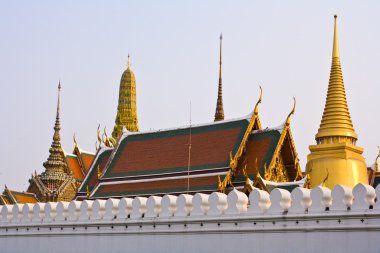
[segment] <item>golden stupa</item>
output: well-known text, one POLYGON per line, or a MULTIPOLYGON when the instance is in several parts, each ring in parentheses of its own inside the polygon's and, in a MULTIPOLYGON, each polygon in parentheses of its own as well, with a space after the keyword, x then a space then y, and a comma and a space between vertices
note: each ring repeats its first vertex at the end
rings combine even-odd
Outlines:
POLYGON ((340 60, 337 25, 337 17, 335 14, 334 19, 334 37, 333 44, 332 63, 326 102, 320 126, 315 138, 318 145, 308 146, 311 152, 307 158, 306 173, 309 174, 311 187, 322 185, 332 189, 337 184, 345 185, 349 187, 353 187, 359 183, 368 184, 367 168, 364 157, 362 156, 363 148, 356 146, 357 136, 353 127, 347 103, 342 73, 340 60))
POLYGON ((137 132, 139 131, 137 115, 136 96, 136 83, 135 76, 130 66, 130 57, 128 54, 128 60, 127 69, 123 72, 120 83, 118 104, 117 113, 115 124, 112 134, 113 141, 117 141, 121 135, 124 127, 131 132, 137 132))

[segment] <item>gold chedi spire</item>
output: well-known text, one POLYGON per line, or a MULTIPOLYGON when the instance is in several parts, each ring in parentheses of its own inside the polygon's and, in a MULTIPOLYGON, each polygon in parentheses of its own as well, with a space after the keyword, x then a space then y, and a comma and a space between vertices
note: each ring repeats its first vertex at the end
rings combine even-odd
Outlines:
POLYGON ((60 121, 60 95, 61 85, 59 81, 58 90, 58 99, 57 106, 56 119, 54 129, 53 141, 49 150, 49 156, 46 162, 43 163, 43 166, 47 169, 41 175, 41 179, 44 184, 52 191, 56 191, 62 182, 66 179, 67 175, 66 173, 67 169, 67 165, 64 159, 64 153, 60 141, 60 128, 61 130, 60 121))
POLYGON ((334 19, 334 35, 331 70, 327 95, 325 107, 321 122, 320 127, 316 136, 317 142, 323 142, 327 138, 335 137, 348 138, 348 141, 355 142, 357 138, 357 135, 354 130, 349 111, 347 103, 340 61, 337 25, 337 17, 335 14, 334 19))
POLYGON ((124 126, 130 132, 139 132, 137 116, 136 97, 136 83, 135 76, 130 66, 130 57, 128 54, 128 60, 127 69, 123 72, 120 83, 118 104, 116 120, 115 121, 115 125, 112 133, 112 137, 116 140, 121 136, 124 126))
POLYGON ((219 75, 218 94, 217 103, 214 121, 219 121, 224 120, 223 97, 222 99, 222 33, 220 36, 220 52, 219 71, 219 75))
POLYGON ((365 161, 362 155, 363 149, 357 146, 356 147, 357 135, 354 130, 347 103, 340 60, 337 25, 337 17, 335 14, 334 19, 334 34, 331 70, 325 106, 320 126, 315 137, 317 144, 309 146, 311 152, 308 156, 307 160, 306 171, 310 176, 310 184, 312 188, 321 185, 332 189, 336 184, 342 184, 352 188, 358 183, 368 184, 368 179, 365 161))

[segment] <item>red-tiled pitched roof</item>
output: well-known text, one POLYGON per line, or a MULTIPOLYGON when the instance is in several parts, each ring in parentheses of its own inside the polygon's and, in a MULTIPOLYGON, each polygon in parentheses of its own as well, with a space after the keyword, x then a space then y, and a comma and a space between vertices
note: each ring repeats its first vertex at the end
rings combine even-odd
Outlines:
POLYGON ((249 123, 247 119, 241 119, 232 121, 215 123, 191 128, 191 151, 190 168, 188 167, 189 159, 190 128, 177 129, 146 133, 130 134, 121 138, 120 142, 100 181, 98 186, 91 195, 92 198, 103 197, 101 198, 157 194, 179 194, 187 191, 187 173, 189 168, 190 182, 190 191, 217 191, 218 175, 224 175, 228 172, 230 152, 235 153, 239 146, 249 123))
MULTIPOLYGON (((187 171, 189 159, 189 139, 190 128, 186 128, 159 132, 136 134, 130 135, 122 139, 115 155, 112 161, 106 170, 103 179, 111 179, 117 177, 124 177, 182 172, 187 171)), ((245 119, 197 127, 192 127, 191 146, 191 171, 212 169, 229 167, 229 153, 237 150, 249 122, 245 119)))

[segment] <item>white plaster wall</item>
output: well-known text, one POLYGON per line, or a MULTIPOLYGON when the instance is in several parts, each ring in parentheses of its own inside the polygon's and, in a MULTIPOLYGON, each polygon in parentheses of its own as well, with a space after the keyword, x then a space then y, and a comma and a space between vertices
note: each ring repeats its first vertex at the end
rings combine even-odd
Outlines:
POLYGON ((376 196, 380 196, 380 188, 374 189, 367 185, 360 184, 353 189, 344 188, 345 194, 341 194, 343 188, 339 185, 331 191, 321 186, 311 190, 297 188, 291 193, 279 189, 272 191, 269 197, 267 193, 255 189, 249 197, 238 191, 231 191, 228 196, 220 193, 210 195, 182 196, 176 197, 170 196, 119 200, 111 199, 106 202, 89 201, 40 205, 36 206, 25 205, 1 206, 0 233, 0 252, 52 252, 56 253, 65 252, 124 252, 143 253, 162 252, 168 253, 207 252, 240 252, 293 252, 333 252, 337 253, 364 252, 380 252, 378 241, 380 237, 380 202, 375 202, 376 196), (30 220, 31 209, 37 211, 30 220), (50 213, 57 213, 54 218, 50 213), (346 199, 346 195, 353 196, 346 199))
POLYGON ((188 234, 184 233, 166 234, 97 234, 38 236, 22 236, 9 238, 3 237, 0 238, 1 252, 12 252, 16 253, 35 252, 55 252, 53 253, 68 252, 132 252, 137 253, 150 252, 171 252, 175 253, 182 252, 192 252, 196 253, 205 252, 217 252, 221 253, 242 252, 260 252, 264 253, 283 252, 333 252, 337 253, 358 252, 379 252, 378 242, 379 236, 379 231, 358 231, 354 232, 344 231, 339 232, 337 231, 307 233, 301 232, 247 233, 212 233, 188 234))

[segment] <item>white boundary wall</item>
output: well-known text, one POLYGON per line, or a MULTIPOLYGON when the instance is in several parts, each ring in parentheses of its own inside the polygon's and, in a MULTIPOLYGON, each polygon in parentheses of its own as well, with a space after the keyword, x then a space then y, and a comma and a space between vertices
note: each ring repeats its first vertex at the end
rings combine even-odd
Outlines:
POLYGON ((172 195, 144 197, 102 200, 28 204, 2 206, 0 218, 0 252, 66 252, 131 252, 135 253, 146 252, 184 253, 189 252, 230 252, 300 252, 304 253, 317 252, 380 252, 379 240, 380 236, 380 201, 376 202, 376 195, 380 197, 380 186, 375 190, 371 186, 359 184, 353 189, 338 185, 331 191, 320 186, 313 189, 296 188, 291 193, 281 189, 274 189, 270 195, 266 192, 256 189, 248 197, 235 189, 227 195, 220 193, 172 196, 172 195))

